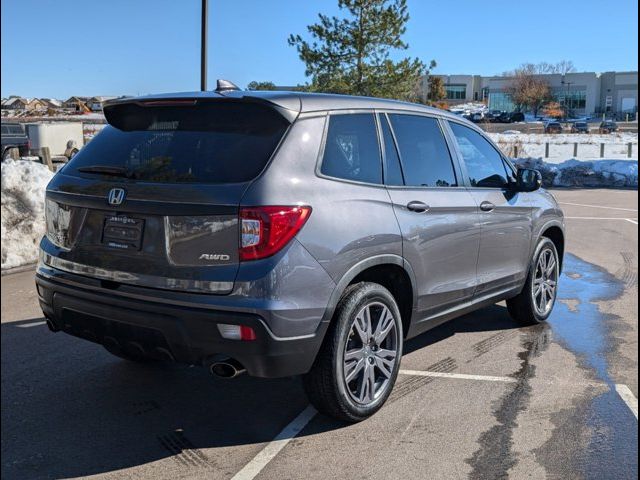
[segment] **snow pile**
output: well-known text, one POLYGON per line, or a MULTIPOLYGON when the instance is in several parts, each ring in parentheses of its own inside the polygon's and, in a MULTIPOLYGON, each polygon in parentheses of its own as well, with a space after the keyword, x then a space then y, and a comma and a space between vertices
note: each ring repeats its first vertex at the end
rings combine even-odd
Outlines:
POLYGON ((611 159, 592 161, 581 161, 573 159, 557 164, 546 163, 540 158, 521 158, 512 160, 520 167, 537 169, 542 173, 544 187, 558 186, 563 187, 615 187, 638 188, 638 162, 611 159))
POLYGON ((486 105, 482 103, 469 102, 469 103, 458 104, 450 107, 450 111, 455 113, 456 112, 471 113, 469 114, 478 113, 484 113, 488 111, 488 109, 486 105))
POLYGON ((631 144, 631 159, 638 159, 638 134, 625 132, 612 134, 527 134, 512 130, 501 133, 488 133, 489 137, 508 155, 515 155, 515 147, 517 147, 519 157, 539 157, 550 163, 560 164, 566 160, 572 158, 583 160, 599 160, 601 156, 601 144, 604 144, 604 159, 629 159, 629 144, 631 144), (547 142, 549 146, 549 157, 545 159, 547 142), (577 144, 577 154, 576 156, 575 144, 577 144))
POLYGON ((45 232, 44 207, 45 188, 53 175, 45 165, 33 161, 13 160, 2 161, 1 170, 1 241, 1 269, 9 268, 36 262, 38 257, 38 245, 45 232))

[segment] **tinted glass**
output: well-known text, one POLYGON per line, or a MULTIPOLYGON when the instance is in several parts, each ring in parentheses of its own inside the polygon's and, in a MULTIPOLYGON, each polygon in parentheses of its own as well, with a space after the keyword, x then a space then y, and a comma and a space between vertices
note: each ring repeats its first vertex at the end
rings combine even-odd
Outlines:
POLYGON ((115 111, 105 112, 110 125, 106 127, 74 157, 65 168, 65 174, 90 175, 105 175, 93 173, 79 173, 78 169, 94 166, 116 167, 125 171, 128 177, 145 182, 178 183, 231 183, 248 181, 256 177, 264 168, 287 128, 288 124, 279 114, 266 106, 233 102, 211 102, 200 105, 143 107, 136 105, 126 105, 115 111))
POLYGON ((323 174, 333 177, 349 180, 370 183, 382 183, 382 168, 375 121, 373 114, 347 114, 343 115, 330 115, 329 125, 321 170, 323 174))
POLYGON ((447 145, 437 120, 432 118, 413 115, 393 114, 389 116, 397 140, 401 158, 405 184, 413 186, 442 187, 456 186, 457 183, 451 158, 447 145))
POLYGON ((507 172, 505 169, 504 163, 500 155, 492 145, 476 131, 462 125, 451 122, 450 124, 462 155, 464 161, 466 165, 471 185, 475 187, 488 187, 501 188, 507 185, 507 172))
POLYGON ((385 115, 379 115, 385 150, 385 184, 398 186, 404 184, 400 163, 400 161, 392 134, 385 115))

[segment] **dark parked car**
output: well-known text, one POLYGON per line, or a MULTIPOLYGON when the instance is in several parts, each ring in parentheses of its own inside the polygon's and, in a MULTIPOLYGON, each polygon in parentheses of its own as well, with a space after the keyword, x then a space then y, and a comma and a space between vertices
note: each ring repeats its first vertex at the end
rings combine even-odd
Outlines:
POLYGON ((30 143, 23 126, 18 123, 9 123, 1 122, 1 151, 3 160, 12 156, 25 156, 29 154, 30 143))
POLYGON ((498 116, 496 120, 499 123, 506 123, 523 122, 525 119, 523 112, 504 112, 498 116))
POLYGON ((116 356, 133 361, 167 360, 206 366, 213 374, 231 378, 244 371, 261 378, 303 374, 305 391, 318 410, 343 420, 359 421, 375 413, 389 397, 398 374, 404 341, 455 317, 506 299, 511 317, 524 324, 544 323, 554 307, 564 252, 564 215, 551 194, 541 189, 541 175, 535 170, 517 170, 479 128, 460 117, 419 105, 372 98, 285 92, 249 92, 220 89, 216 91, 121 99, 104 104, 107 126, 53 178, 46 191, 46 235, 41 242, 41 258, 36 277, 39 300, 49 328, 99 343, 116 356))
POLYGON ((587 122, 574 122, 572 125, 571 129, 571 133, 589 133, 589 127, 587 122))
POLYGON ((604 134, 613 133, 617 132, 619 128, 616 122, 612 121, 604 121, 600 124, 599 129, 599 133, 604 134))
POLYGON ((544 128, 544 132, 548 134, 559 134, 563 132, 563 128, 560 122, 554 121, 549 121, 551 122, 547 122, 544 128))

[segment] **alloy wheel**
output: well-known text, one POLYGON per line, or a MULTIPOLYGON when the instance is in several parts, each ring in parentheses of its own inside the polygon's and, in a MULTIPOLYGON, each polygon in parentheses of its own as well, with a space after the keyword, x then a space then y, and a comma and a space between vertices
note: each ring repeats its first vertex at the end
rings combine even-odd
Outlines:
POLYGON ((559 271, 557 258, 553 250, 548 248, 540 253, 536 264, 532 289, 533 302, 538 315, 547 316, 553 307, 556 297, 559 271))
POLYGON ((361 405, 369 405, 378 398, 388 387, 392 378, 398 358, 398 350, 400 342, 396 325, 396 320, 388 307, 380 302, 370 302, 363 307, 354 318, 346 341, 343 358, 343 378, 348 392, 353 401, 361 405))

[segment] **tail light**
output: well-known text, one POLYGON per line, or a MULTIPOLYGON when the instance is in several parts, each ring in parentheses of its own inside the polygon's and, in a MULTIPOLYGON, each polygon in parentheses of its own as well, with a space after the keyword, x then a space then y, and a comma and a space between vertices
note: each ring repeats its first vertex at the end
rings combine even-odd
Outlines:
POLYGON ((302 228, 311 214, 311 206, 264 206, 244 208, 240 209, 241 233, 239 256, 241 261, 254 260, 269 257, 281 250, 302 228))

